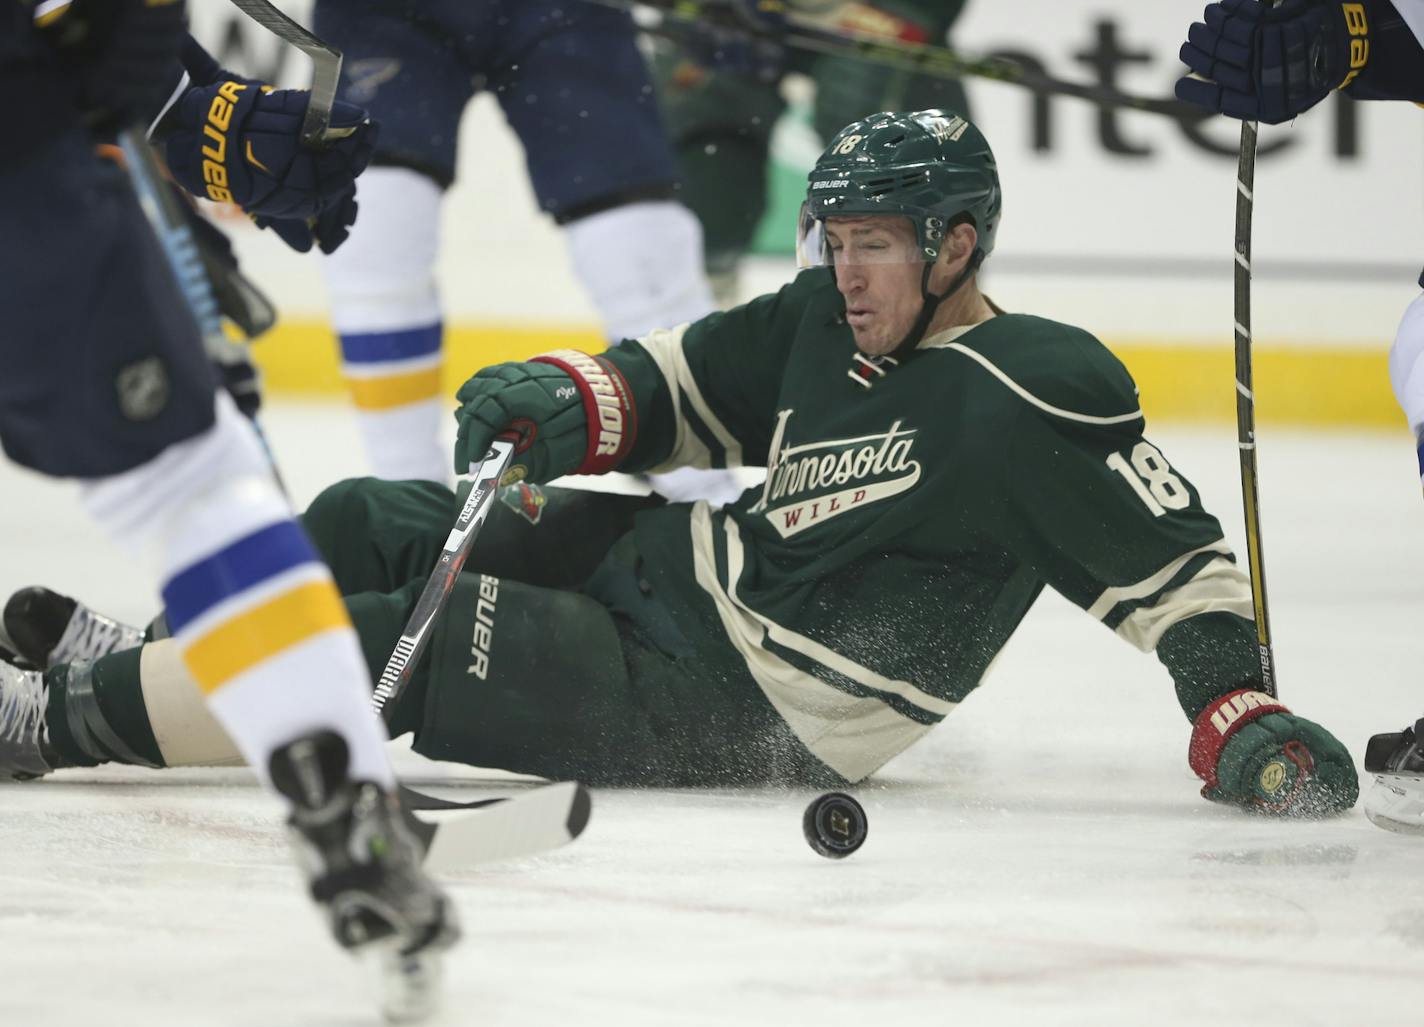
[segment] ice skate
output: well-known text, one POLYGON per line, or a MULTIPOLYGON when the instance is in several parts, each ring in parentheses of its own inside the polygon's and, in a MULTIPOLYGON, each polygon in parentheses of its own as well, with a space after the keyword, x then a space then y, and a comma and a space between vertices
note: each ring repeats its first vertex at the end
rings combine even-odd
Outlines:
POLYGON ((295 806, 287 824, 313 899, 324 908, 337 942, 355 954, 375 956, 381 967, 384 1015, 391 1021, 414 1021, 429 1015, 438 1001, 441 953, 459 937, 454 912, 446 897, 421 869, 422 848, 408 828, 397 798, 374 783, 352 781, 347 777, 348 751, 344 739, 331 732, 321 732, 295 740, 272 755, 270 766, 273 784, 295 806))
POLYGON ((3 614, 4 629, 19 656, 35 666, 44 669, 78 660, 93 660, 108 654, 142 645, 144 638, 143 630, 99 614, 72 598, 41 586, 30 586, 14 593, 6 603, 3 614))
POLYGON ((44 718, 47 699, 47 691, 42 672, 24 667, 8 650, 0 649, 0 780, 24 780, 47 775, 53 768, 44 739, 44 718))
POLYGON ((1375 735, 1369 741, 1364 759, 1366 772, 1375 775, 1372 787, 1366 792, 1363 805, 1366 815, 1376 826, 1398 833, 1424 834, 1424 718, 1400 732, 1375 735))

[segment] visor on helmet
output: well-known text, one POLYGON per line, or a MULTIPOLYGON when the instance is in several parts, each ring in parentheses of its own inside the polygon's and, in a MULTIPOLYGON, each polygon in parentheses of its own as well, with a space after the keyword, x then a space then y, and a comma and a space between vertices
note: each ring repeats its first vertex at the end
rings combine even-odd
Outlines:
POLYGON ((834 214, 826 218, 817 216, 810 202, 803 203, 798 221, 796 249, 799 268, 827 267, 839 264, 851 265, 923 263, 933 258, 920 247, 912 220, 908 217, 896 215, 834 214))

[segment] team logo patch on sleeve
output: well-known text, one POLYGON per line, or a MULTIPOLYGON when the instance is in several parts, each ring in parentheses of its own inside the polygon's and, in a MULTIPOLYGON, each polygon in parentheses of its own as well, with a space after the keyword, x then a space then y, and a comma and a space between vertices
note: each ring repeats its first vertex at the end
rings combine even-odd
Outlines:
POLYGON ((499 498, 501 502, 531 524, 538 524, 548 499, 539 486, 521 482, 502 487, 499 492, 499 498))
POLYGON ((151 356, 121 368, 115 378, 115 386, 120 412, 129 421, 142 422, 151 420, 159 415, 167 405, 171 392, 169 377, 165 364, 158 356, 151 356))

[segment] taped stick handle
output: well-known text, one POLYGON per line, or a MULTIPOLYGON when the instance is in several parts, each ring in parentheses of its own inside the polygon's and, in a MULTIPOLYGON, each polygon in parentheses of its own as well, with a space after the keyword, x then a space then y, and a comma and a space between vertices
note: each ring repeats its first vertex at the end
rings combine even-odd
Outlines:
POLYGON ((515 453, 517 436, 510 431, 497 436, 480 462, 471 466, 474 484, 446 540, 439 558, 375 687, 371 702, 373 712, 387 722, 395 701, 405 690, 428 643, 434 623, 443 611, 479 531, 494 505, 500 483, 515 453))

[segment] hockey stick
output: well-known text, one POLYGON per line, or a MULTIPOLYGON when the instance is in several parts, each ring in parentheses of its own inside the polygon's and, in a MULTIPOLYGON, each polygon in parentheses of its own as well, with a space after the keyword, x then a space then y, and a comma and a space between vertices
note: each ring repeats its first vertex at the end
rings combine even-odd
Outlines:
POLYGON ((756 27, 716 0, 592 0, 601 5, 635 13, 640 27, 655 34, 676 36, 674 21, 700 21, 758 39, 836 57, 852 58, 939 78, 983 78, 1019 86, 1039 93, 1079 98, 1101 106, 1126 108, 1198 121, 1201 112, 1174 98, 1143 97, 1096 85, 1074 82, 1046 75, 1009 58, 964 56, 942 46, 907 42, 818 24, 793 12, 786 12, 784 31, 756 27))
POLYGON ((126 168, 146 218, 160 243, 200 332, 204 347, 210 358, 222 364, 247 359, 243 347, 229 340, 223 331, 219 306, 208 278, 204 262, 180 201, 170 187, 141 128, 131 127, 120 132, 118 141, 124 155, 126 168))
POLYGON ((402 800, 407 809, 417 808, 441 810, 430 818, 407 816, 408 825, 426 849, 425 867, 436 873, 479 865, 483 863, 532 855, 566 844, 581 835, 591 816, 591 800, 587 789, 575 782, 559 782, 540 786, 519 795, 435 806, 440 800, 401 788, 402 800), (413 799, 423 800, 427 805, 414 808, 413 799))
POLYGON ((312 60, 313 70, 308 106, 303 118, 301 131, 304 144, 311 148, 319 148, 332 140, 350 134, 350 129, 331 130, 330 121, 342 65, 342 53, 317 37, 301 25, 284 14, 267 0, 232 0, 233 4, 254 21, 308 56, 312 60))
POLYGON ((387 721, 386 707, 404 691, 428 642, 433 624, 441 612, 467 558, 476 536, 493 506, 501 480, 515 451, 513 436, 501 435, 495 439, 477 468, 472 465, 474 484, 445 543, 441 554, 384 669, 372 695, 372 710, 387 721))
POLYGON ((1234 312, 1234 336, 1238 445, 1246 537, 1262 685, 1261 690, 1273 697, 1277 695, 1269 621, 1259 511, 1258 476, 1255 434, 1250 315, 1251 281, 1251 242, 1254 188, 1254 175, 1258 133, 1256 121, 1243 121, 1239 149, 1235 219, 1234 312))
MULTIPOLYGON (((220 311, 202 256, 180 201, 168 184, 142 128, 133 126, 120 131, 118 138, 126 169, 146 219, 160 244, 189 309, 197 324, 205 351, 210 359, 225 367, 248 363, 246 348, 228 338, 223 330, 220 311)), ((270 445, 257 419, 250 417, 250 421, 262 444, 274 477, 285 493, 285 488, 270 445)))

